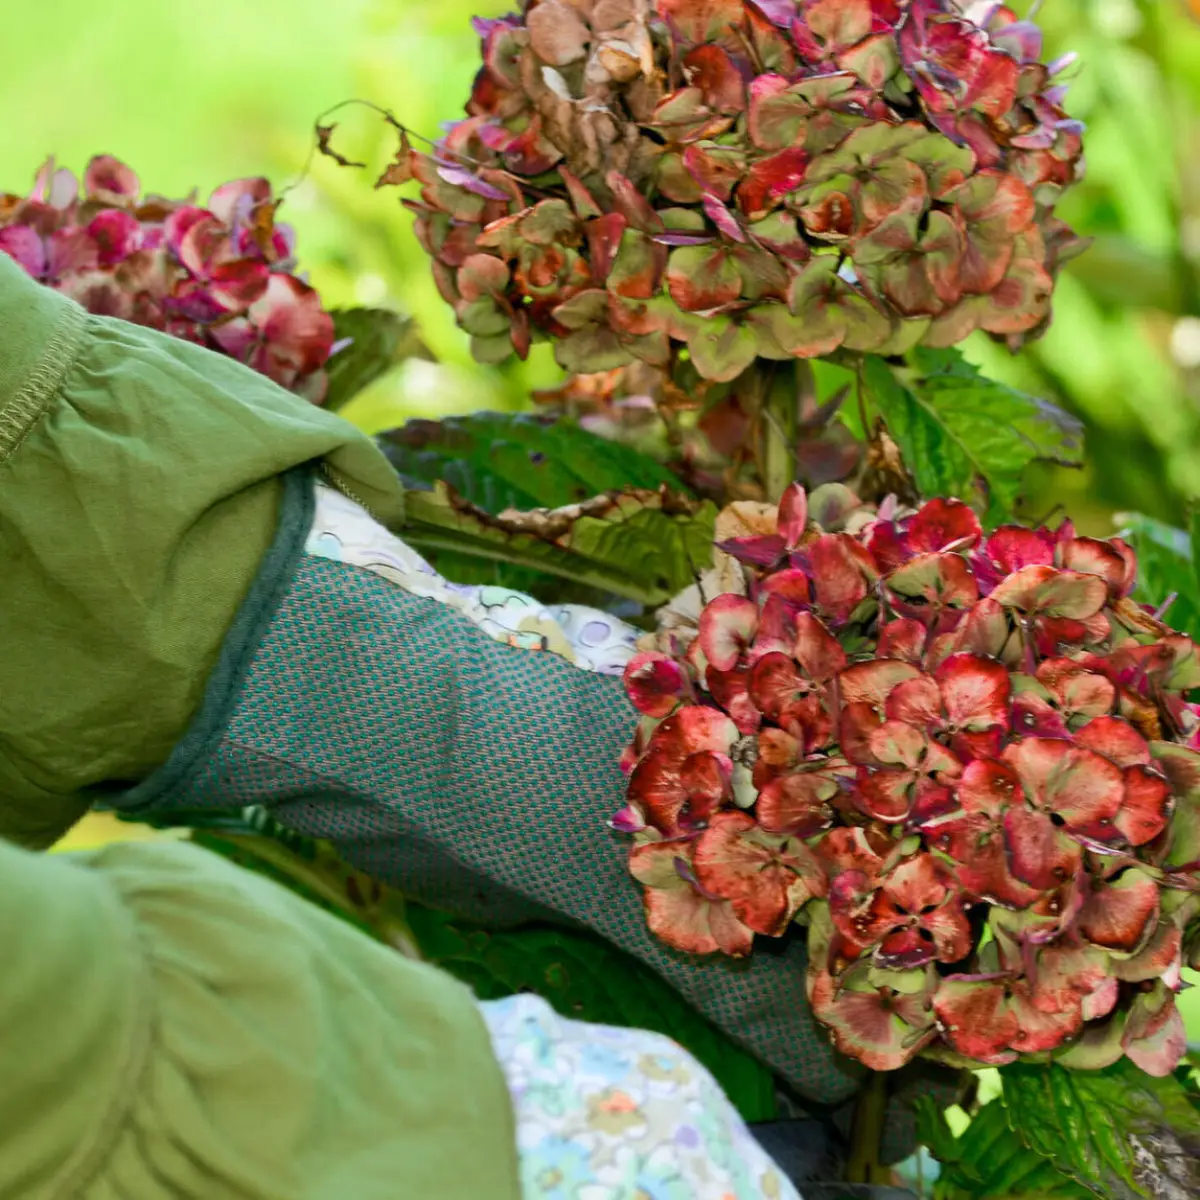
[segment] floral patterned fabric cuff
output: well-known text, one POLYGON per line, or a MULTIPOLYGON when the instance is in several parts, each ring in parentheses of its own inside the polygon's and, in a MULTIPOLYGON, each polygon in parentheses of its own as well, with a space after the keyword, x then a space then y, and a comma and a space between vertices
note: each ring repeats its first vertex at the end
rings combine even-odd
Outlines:
POLYGON ((441 577, 418 553, 376 521, 362 507, 326 485, 317 486, 315 515, 305 549, 308 554, 352 565, 373 572, 414 595, 433 599, 451 606, 495 640, 520 649, 557 654, 579 668, 602 674, 619 675, 634 652, 638 631, 600 610, 578 605, 547 606, 522 593, 499 586, 454 584, 441 577))

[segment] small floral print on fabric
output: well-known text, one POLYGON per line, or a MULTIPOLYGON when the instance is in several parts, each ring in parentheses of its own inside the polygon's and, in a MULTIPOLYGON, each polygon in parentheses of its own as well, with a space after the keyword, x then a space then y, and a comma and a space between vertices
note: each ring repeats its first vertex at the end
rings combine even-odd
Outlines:
POLYGON ((373 519, 365 509, 330 487, 318 484, 314 519, 306 545, 307 554, 356 566, 374 573, 413 594, 451 605, 493 639, 516 648, 557 654, 581 669, 603 674, 620 675, 635 651, 637 631, 600 610, 574 605, 544 606, 531 597, 510 589, 485 585, 460 585, 446 581, 415 551, 373 519))
POLYGON ((797 1200, 797 1192, 756 1142, 709 1072, 672 1040, 655 1033, 585 1024, 560 1017, 542 998, 520 995, 480 1005, 511 1094, 516 1118, 523 1195, 530 1200, 797 1200))

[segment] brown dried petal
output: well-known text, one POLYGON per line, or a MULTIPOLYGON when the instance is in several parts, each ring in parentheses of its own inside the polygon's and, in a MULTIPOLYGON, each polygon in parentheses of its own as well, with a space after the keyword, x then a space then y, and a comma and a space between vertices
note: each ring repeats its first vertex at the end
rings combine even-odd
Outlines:
POLYGON ((526 19, 532 49, 542 61, 553 66, 564 66, 584 58, 591 38, 591 33, 582 19, 574 9, 560 0, 544 0, 528 12, 526 19))

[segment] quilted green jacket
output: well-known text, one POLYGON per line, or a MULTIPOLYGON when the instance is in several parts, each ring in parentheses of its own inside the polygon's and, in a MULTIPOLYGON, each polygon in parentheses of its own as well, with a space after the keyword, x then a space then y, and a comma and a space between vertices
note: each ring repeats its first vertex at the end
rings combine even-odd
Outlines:
POLYGON ((0 627, 7 634, 0 662, 0 833, 34 847, 53 843, 98 797, 142 778, 165 761, 195 712, 227 631, 275 534, 285 471, 317 459, 388 523, 400 521, 404 498, 393 471, 371 442, 338 418, 291 397, 261 376, 199 347, 115 320, 91 316, 74 303, 30 280, 7 255, 0 255, 0 627))
POLYGON ((113 846, 88 855, 36 855, 0 841, 0 940, 4 961, 0 993, 0 1200, 416 1200, 518 1200, 515 1133, 505 1082, 469 990, 432 968, 405 958, 274 884, 187 843, 139 843, 113 846))

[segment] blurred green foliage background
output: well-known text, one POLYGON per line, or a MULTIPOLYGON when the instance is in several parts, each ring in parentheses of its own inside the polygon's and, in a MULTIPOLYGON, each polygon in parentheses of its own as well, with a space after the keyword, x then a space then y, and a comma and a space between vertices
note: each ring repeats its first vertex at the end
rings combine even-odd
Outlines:
MULTIPOLYGON (((0 148, 0 190, 24 191, 47 153, 78 171, 93 152, 112 152, 132 164, 148 189, 177 195, 245 174, 266 173, 279 186, 302 177, 314 117, 340 100, 357 96, 388 107, 412 128, 435 136, 440 123, 458 114, 479 59, 470 16, 507 10, 509 0, 338 0, 210 0, 201 9, 173 0, 40 0, 7 11, 0 61, 0 96, 9 115, 0 148)), ((1097 244, 1059 283, 1054 328, 1020 360, 986 341, 972 343, 969 353, 991 373, 1066 405, 1087 422, 1090 456, 1085 472, 1045 470, 1032 482, 1029 515, 1039 518, 1061 504, 1091 532, 1111 533, 1113 511, 1139 510, 1177 524, 1200 489, 1200 0, 1046 0, 1039 13, 1052 55, 1075 50, 1070 109, 1088 123, 1089 176, 1059 211, 1097 244)), ((500 371, 475 365, 438 294, 395 191, 374 192, 372 182, 394 148, 393 137, 375 114, 351 107, 338 115, 340 148, 373 169, 352 172, 319 158, 282 213, 298 230, 301 262, 330 305, 388 303, 414 313, 440 363, 412 362, 377 384, 346 413, 374 430, 413 416, 525 405, 530 387, 550 384, 558 374, 544 346, 529 363, 500 371)))

